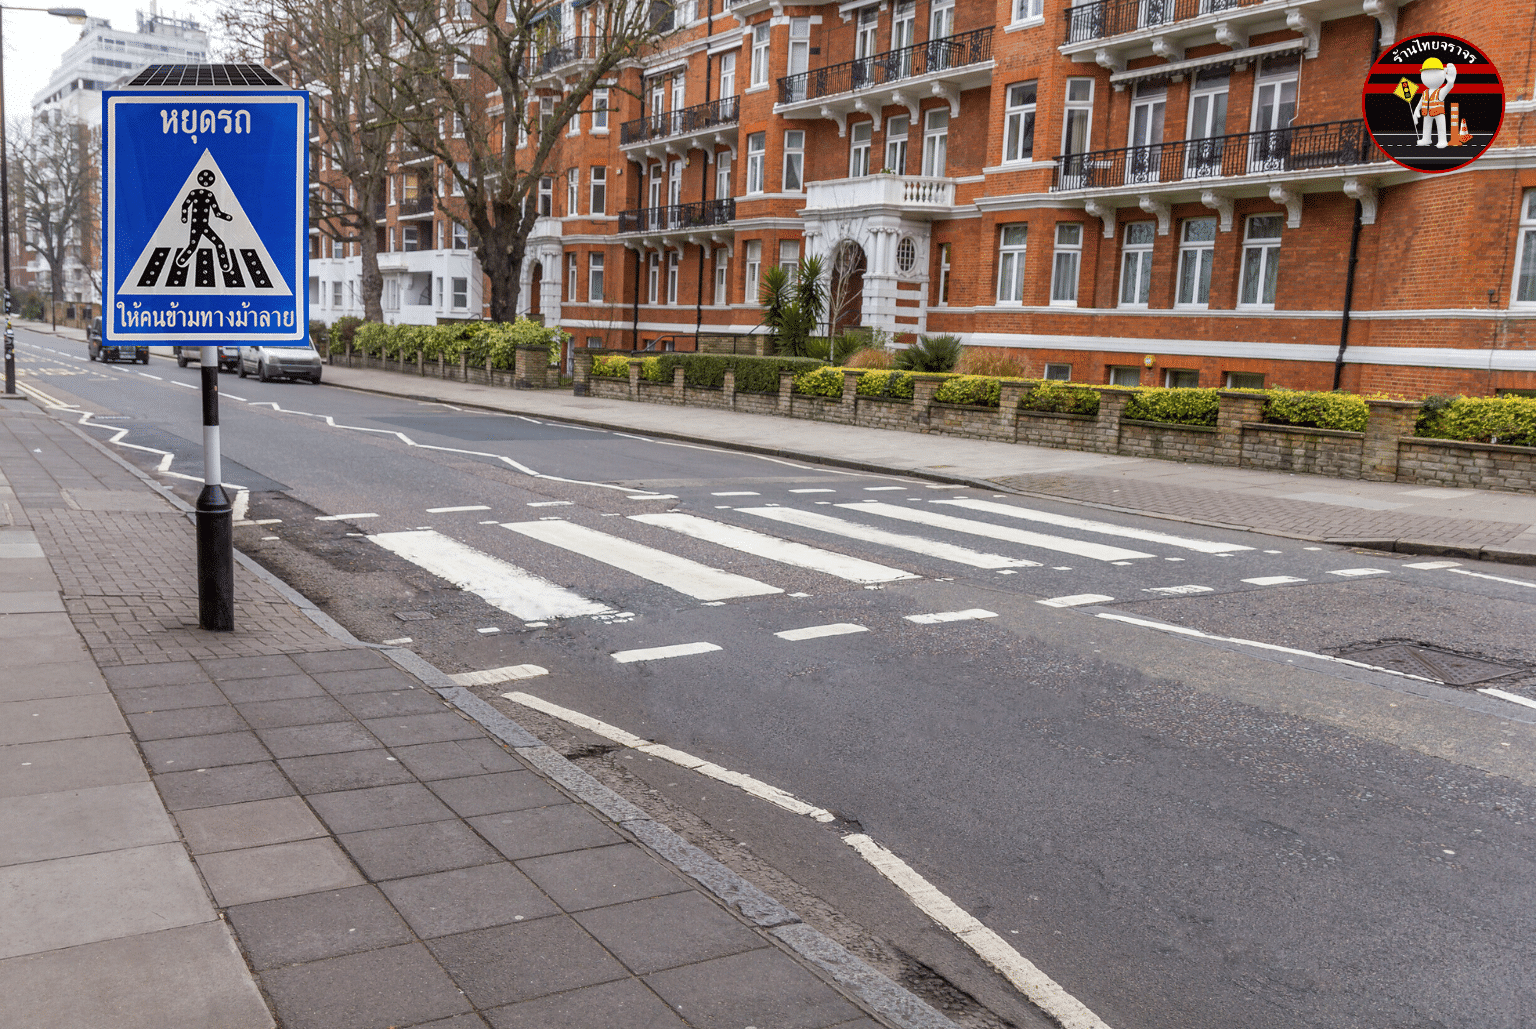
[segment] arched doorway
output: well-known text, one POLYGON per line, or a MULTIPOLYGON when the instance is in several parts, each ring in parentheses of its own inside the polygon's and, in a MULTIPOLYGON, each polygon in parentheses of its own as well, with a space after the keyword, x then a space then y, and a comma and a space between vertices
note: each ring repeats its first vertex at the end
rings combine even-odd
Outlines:
POLYGON ((835 246, 830 264, 827 299, 827 317, 831 339, 836 338, 845 329, 859 326, 862 322, 863 288, 867 261, 863 248, 852 240, 844 239, 835 246))
POLYGON ((543 269, 541 261, 536 260, 531 264, 531 269, 528 290, 527 310, 530 317, 541 315, 541 300, 543 269))

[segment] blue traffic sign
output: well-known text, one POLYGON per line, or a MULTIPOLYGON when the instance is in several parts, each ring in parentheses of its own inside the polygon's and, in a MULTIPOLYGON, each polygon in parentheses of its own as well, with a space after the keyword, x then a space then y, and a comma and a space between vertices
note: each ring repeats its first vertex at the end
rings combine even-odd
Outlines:
POLYGON ((156 341, 199 344, 304 344, 308 329, 308 93, 301 90, 203 88, 199 90, 154 88, 107 91, 103 99, 103 241, 104 343, 129 346, 156 341))

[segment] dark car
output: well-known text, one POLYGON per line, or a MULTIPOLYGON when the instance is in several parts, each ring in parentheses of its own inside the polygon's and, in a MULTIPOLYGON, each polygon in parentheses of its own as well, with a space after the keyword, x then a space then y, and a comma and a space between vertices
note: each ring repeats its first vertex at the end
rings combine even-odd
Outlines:
MULTIPOLYGON (((201 364, 201 348, 197 346, 189 346, 175 345, 173 350, 178 366, 184 368, 191 364, 201 364)), ((239 361, 240 348, 233 346, 220 346, 219 351, 219 369, 225 371, 235 371, 239 361)))
POLYGON ((149 359, 149 346, 104 346, 102 342, 103 322, 102 317, 97 317, 88 324, 86 330, 89 360, 93 362, 100 361, 105 362, 110 361, 114 362, 126 360, 148 365, 149 359))

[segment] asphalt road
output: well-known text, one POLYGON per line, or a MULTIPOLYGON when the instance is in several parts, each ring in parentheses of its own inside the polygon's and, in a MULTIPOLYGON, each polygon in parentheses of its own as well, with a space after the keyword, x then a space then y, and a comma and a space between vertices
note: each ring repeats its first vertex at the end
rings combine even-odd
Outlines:
MULTIPOLYGON (((1478 689, 1536 698, 1532 570, 1360 552, 921 482, 308 385, 224 377, 225 480, 244 488, 237 542, 366 641, 398 639, 449 673, 531 663, 549 674, 484 691, 517 689, 763 780, 837 816, 821 825, 630 750, 605 756, 618 774, 742 847, 780 875, 991 1010, 969 1010, 975 1024, 1041 1024, 1001 980, 863 866, 839 840, 861 831, 893 851, 1114 1027, 1517 1027, 1535 1024, 1536 907, 1532 788, 1536 781, 1536 710, 1478 689), (1449 687, 1395 644, 1421 645, 1449 687), (628 660, 629 652, 687 645, 696 653, 628 660)), ((195 368, 89 365, 81 345, 18 331, 22 381, 73 407, 58 410, 191 497, 201 468, 195 368)))

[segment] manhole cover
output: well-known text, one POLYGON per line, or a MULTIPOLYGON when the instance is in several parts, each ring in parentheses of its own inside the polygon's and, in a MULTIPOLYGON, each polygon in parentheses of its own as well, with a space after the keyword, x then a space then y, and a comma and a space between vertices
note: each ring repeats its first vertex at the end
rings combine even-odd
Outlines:
POLYGON ((1423 646, 1398 644, 1344 652, 1339 656, 1410 674, 1430 677, 1448 685, 1467 686, 1508 675, 1523 670, 1510 666, 1466 657, 1423 646))
POLYGON ((395 613, 395 617, 400 620, 405 622, 431 620, 434 616, 430 613, 425 611, 406 611, 395 613))

